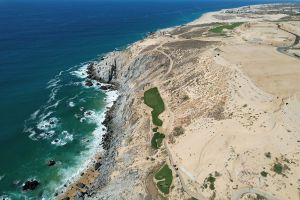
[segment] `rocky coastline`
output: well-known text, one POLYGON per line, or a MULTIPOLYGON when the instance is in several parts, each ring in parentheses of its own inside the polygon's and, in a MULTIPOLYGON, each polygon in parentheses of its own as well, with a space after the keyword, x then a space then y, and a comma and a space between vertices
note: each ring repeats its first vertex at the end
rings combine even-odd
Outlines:
MULTIPOLYGON (((114 157, 113 153, 114 151, 114 133, 113 128, 112 121, 116 107, 116 102, 119 100, 114 100, 112 106, 106 108, 105 116, 102 124, 104 127, 105 134, 102 136, 102 140, 100 144, 99 144, 104 151, 96 155, 96 156, 88 167, 80 175, 79 180, 75 180, 75 182, 71 182, 70 185, 64 185, 65 191, 60 196, 57 192, 55 195, 57 199, 65 200, 72 199, 79 200, 87 198, 92 196, 96 189, 97 189, 102 185, 107 183, 108 179, 106 175, 100 172, 109 172, 109 165, 113 165, 112 161, 114 157), (93 180, 99 175, 93 175, 94 176, 91 184, 88 185, 81 182, 80 179, 85 179, 85 177, 85 176, 91 176, 91 172, 94 174, 95 171, 96 174, 101 173, 101 180, 93 180), (74 192, 74 188, 76 188, 74 192)), ((87 67, 86 71, 87 75, 84 85, 87 87, 97 87, 101 90, 105 92, 116 91, 118 90, 117 84, 107 80, 112 79, 111 77, 106 80, 98 76, 97 75, 95 66, 98 62, 91 62, 87 67)), ((109 73, 111 74, 115 72, 113 70, 109 73)), ((102 62, 105 58, 101 58, 102 62)), ((90 179, 90 177, 87 177, 86 179, 90 179)), ((112 69, 114 69, 113 65, 112 69)))
MULTIPOLYGON (((106 112, 104 121, 101 123, 106 127, 106 131, 102 138, 101 145, 104 150, 104 153, 101 162, 95 164, 95 169, 101 173, 97 178, 92 186, 87 190, 86 194, 81 195, 81 197, 92 197, 97 191, 103 187, 108 183, 112 167, 115 165, 116 149, 118 148, 121 141, 120 135, 117 135, 116 126, 114 119, 116 118, 117 114, 118 107, 122 98, 119 96, 117 100, 113 102, 113 104, 106 112)), ((88 76, 88 80, 92 80, 97 82, 100 86, 99 88, 104 91, 111 90, 119 90, 119 85, 116 79, 116 61, 114 57, 108 56, 106 58, 102 57, 100 62, 90 64, 87 69, 88 76), (101 63, 106 65, 105 71, 102 68, 101 72, 97 67, 101 63), (98 75, 101 73, 107 75, 106 77, 98 75), (110 62, 111 64, 106 64, 110 62), (111 59, 113 62, 111 63, 111 59)))

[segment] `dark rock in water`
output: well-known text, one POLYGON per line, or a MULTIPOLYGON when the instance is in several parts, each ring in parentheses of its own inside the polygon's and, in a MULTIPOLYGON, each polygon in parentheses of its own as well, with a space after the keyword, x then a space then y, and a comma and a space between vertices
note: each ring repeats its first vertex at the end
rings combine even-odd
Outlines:
POLYGON ((33 179, 33 180, 26 181, 23 185, 22 188, 22 190, 27 191, 28 190, 32 190, 36 189, 36 188, 40 183, 36 180, 33 179))
POLYGON ((93 75, 89 74, 87 77, 87 78, 92 79, 93 77, 93 75))
POLYGON ((90 74, 94 71, 94 63, 90 63, 87 68, 87 73, 90 74))
POLYGON ((85 83, 85 85, 90 87, 94 85, 93 84, 91 80, 86 80, 85 83))
POLYGON ((101 88, 99 89, 104 90, 108 90, 110 88, 107 86, 103 85, 99 87, 101 88))
POLYGON ((93 114, 92 113, 91 111, 87 111, 86 113, 85 111, 85 115, 89 116, 93 114))
POLYGON ((48 166, 52 166, 56 164, 56 161, 52 160, 49 160, 47 164, 48 166))
POLYGON ((76 185, 80 188, 85 188, 85 184, 84 184, 80 182, 76 185))
POLYGON ((61 200, 70 200, 70 197, 66 197, 61 200))
POLYGON ((100 162, 96 162, 98 163, 95 163, 94 169, 97 170, 99 169, 102 164, 100 162))

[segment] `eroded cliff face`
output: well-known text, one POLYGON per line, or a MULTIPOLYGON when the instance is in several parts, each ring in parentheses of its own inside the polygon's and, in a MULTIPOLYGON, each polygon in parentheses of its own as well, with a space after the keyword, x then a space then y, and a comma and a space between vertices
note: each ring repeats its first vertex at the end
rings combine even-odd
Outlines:
MULTIPOLYGON (((193 117, 190 112, 194 112, 198 115, 204 115, 206 111, 200 114, 198 110, 205 110, 200 99, 204 97, 202 89, 192 90, 191 85, 197 85, 206 82, 206 78, 221 73, 223 69, 209 69, 207 63, 202 67, 200 62, 206 62, 200 55, 220 42, 213 41, 191 40, 191 44, 186 45, 186 41, 169 41, 173 39, 166 37, 158 33, 133 45, 129 48, 123 51, 111 53, 98 63, 94 65, 94 78, 107 83, 112 83, 118 86, 118 90, 120 95, 113 109, 110 114, 108 125, 108 133, 105 139, 108 144, 107 155, 104 163, 99 170, 106 173, 101 175, 94 187, 102 189, 91 198, 97 199, 143 199, 151 196, 155 199, 163 198, 157 190, 153 181, 153 172, 159 168, 163 163, 169 160, 166 149, 157 150, 153 150, 150 144, 153 125, 151 120, 150 109, 144 104, 143 99, 144 91, 152 87, 158 87, 163 98, 170 106, 168 109, 177 110, 181 112, 175 123, 180 122, 181 125, 187 125, 193 117), (186 103, 188 99, 192 106, 186 103), (181 108, 178 107, 178 103, 182 104, 181 108)), ((173 191, 170 196, 177 199, 187 198, 189 195, 184 192, 179 179, 175 179, 172 186, 173 191)), ((162 117, 165 121, 161 131, 171 131, 168 116, 162 115, 162 117)), ((212 104, 210 109, 215 109, 217 113, 222 112, 222 108, 217 107, 212 104)), ((211 79, 211 83, 205 83, 202 87, 209 91, 207 84, 214 84, 213 81, 219 81, 211 79)), ((225 88, 219 88, 215 95, 221 95, 225 88)), ((224 105, 223 98, 225 97, 220 97, 220 106, 224 105)), ((174 142, 174 138, 171 135, 169 141, 174 142)), ((218 104, 216 98, 214 104, 218 104)))
POLYGON ((149 83, 149 79, 159 77, 167 69, 162 67, 165 63, 167 67, 169 60, 164 56, 156 52, 139 54, 135 46, 123 51, 111 54, 99 63, 94 66, 94 73, 97 79, 107 83, 112 83, 118 86, 119 97, 109 115, 107 136, 104 137, 107 145, 107 154, 103 163, 100 169, 101 175, 97 181, 93 190, 98 188, 102 189, 92 198, 99 199, 118 199, 122 198, 127 199, 140 199, 147 195, 147 192, 144 183, 148 174, 157 164, 154 158, 149 158, 153 153, 150 146, 150 139, 149 132, 151 120, 145 110, 149 110, 144 106, 142 97, 144 89, 149 83), (110 74, 113 74, 111 81, 110 74))

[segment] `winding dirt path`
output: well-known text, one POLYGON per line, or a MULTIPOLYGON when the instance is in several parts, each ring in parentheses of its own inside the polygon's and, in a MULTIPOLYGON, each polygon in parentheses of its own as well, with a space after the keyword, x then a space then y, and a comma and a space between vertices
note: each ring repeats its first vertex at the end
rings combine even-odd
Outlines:
POLYGON ((253 193, 258 194, 265 197, 266 199, 271 200, 278 200, 277 198, 273 196, 268 194, 265 192, 258 190, 260 189, 253 188, 247 187, 249 188, 242 188, 240 189, 236 192, 234 194, 231 199, 232 200, 240 200, 241 197, 245 194, 253 193))
POLYGON ((288 46, 284 47, 277 47, 277 51, 284 54, 295 58, 300 59, 300 57, 298 57, 293 54, 291 54, 286 51, 290 50, 294 49, 292 48, 299 44, 300 40, 300 36, 295 33, 289 31, 283 28, 282 28, 280 24, 277 24, 278 28, 281 30, 291 34, 295 36, 295 40, 294 43, 288 46))
POLYGON ((172 70, 174 61, 173 60, 170 56, 161 50, 156 49, 156 51, 166 56, 170 61, 169 67, 168 70, 165 75, 168 75, 171 71, 172 70))

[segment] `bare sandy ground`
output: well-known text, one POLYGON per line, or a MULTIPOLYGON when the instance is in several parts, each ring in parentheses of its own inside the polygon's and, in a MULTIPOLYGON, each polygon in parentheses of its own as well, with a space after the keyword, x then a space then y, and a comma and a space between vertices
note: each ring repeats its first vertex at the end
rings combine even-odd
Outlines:
MULTIPOLYGON (((184 127, 186 133, 179 137, 176 142, 170 145, 170 150, 181 172, 185 176, 185 180, 194 191, 203 194, 206 198, 229 199, 242 188, 257 188, 278 199, 299 199, 300 155, 299 135, 300 131, 300 104, 299 100, 300 84, 300 63, 299 59, 288 56, 277 51, 276 46, 287 46, 294 42, 295 36, 278 29, 277 23, 264 21, 266 20, 278 20, 282 15, 272 15, 256 16, 250 19, 223 14, 223 21, 246 21, 248 22, 233 32, 231 38, 222 39, 223 44, 219 47, 217 52, 207 51, 207 57, 204 64, 199 63, 198 67, 205 65, 211 70, 215 70, 221 74, 215 73, 211 75, 212 86, 209 90, 198 85, 187 85, 181 90, 191 98, 188 105, 174 106, 172 110, 177 119, 174 124, 184 127), (224 115, 223 119, 196 116, 198 106, 204 112, 213 104, 221 106, 219 113, 224 115), (214 190, 204 188, 205 180, 211 173, 216 179, 214 190), (273 169, 276 162, 286 166, 283 174, 278 175, 273 169), (192 116, 187 123, 179 119, 187 116, 192 116), (261 172, 267 172, 267 177, 262 176, 261 172), (217 94, 212 90, 217 90, 223 95, 217 94), (203 93, 207 93, 203 99, 203 93), (270 157, 266 156, 270 152, 270 157), (193 101, 194 97, 197 102, 193 101)), ((220 22, 220 14, 210 13, 190 24, 214 22, 220 22)), ((284 27, 289 27, 289 30, 296 32, 295 23, 284 22, 284 27)), ((215 112, 213 109, 208 112, 215 112)))
POLYGON ((199 199, 257 199, 262 196, 271 199, 299 199, 300 174, 300 60, 292 53, 299 52, 299 43, 285 51, 279 51, 281 47, 289 48, 296 40, 295 34, 299 34, 299 17, 294 14, 300 10, 299 6, 281 5, 263 5, 224 10, 206 14, 199 19, 186 25, 160 31, 134 44, 124 51, 112 54, 96 65, 96 74, 103 80, 107 79, 112 63, 116 63, 116 74, 112 81, 119 86, 120 97, 116 104, 116 109, 111 123, 114 130, 115 144, 108 161, 110 167, 99 169, 107 171, 100 173, 87 199, 165 199, 188 199, 192 197, 199 199), (143 102, 143 92, 152 87, 158 87, 167 109, 160 115, 164 125, 158 129, 167 136, 160 150, 153 150, 150 145, 152 134, 151 110, 143 102), (165 162, 171 167, 174 178, 169 195, 165 196, 156 190, 152 174, 165 162), (222 33, 214 33, 209 29, 232 22, 245 22, 240 26, 232 30, 224 29, 222 33), (177 126, 184 130, 180 136, 174 131, 177 126), (101 181, 103 174, 109 179, 104 185, 101 181), (209 176, 214 178, 213 183, 209 182, 209 176))

